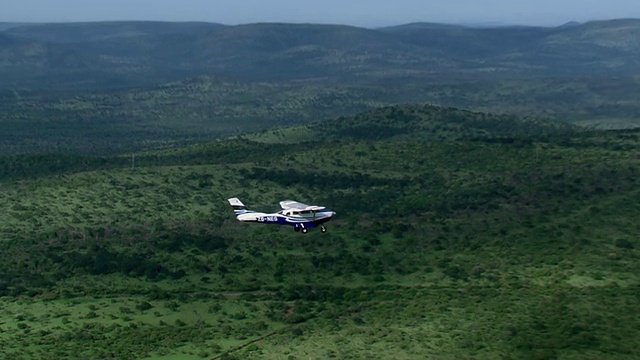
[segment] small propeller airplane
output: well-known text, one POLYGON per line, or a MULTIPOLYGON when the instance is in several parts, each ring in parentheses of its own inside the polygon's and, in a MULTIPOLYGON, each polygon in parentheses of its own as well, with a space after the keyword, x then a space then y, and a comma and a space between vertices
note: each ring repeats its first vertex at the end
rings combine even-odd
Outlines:
POLYGON ((288 225, 293 226, 294 231, 306 234, 309 228, 320 227, 321 232, 326 232, 327 230, 323 224, 329 221, 336 213, 321 206, 312 206, 291 200, 287 200, 279 202, 282 210, 276 213, 265 213, 248 210, 242 202, 237 198, 231 198, 227 200, 232 207, 238 220, 242 222, 254 222, 268 224, 288 225))

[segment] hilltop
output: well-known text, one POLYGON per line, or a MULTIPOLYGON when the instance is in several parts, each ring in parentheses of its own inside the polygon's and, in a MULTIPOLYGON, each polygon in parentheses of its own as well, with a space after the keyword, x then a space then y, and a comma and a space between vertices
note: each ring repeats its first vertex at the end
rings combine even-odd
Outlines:
POLYGON ((581 130, 578 128, 565 123, 522 118, 512 115, 499 115, 428 105, 398 105, 381 107, 349 117, 342 116, 337 118, 312 123, 307 125, 264 131, 249 136, 249 138, 259 142, 272 143, 318 143, 340 141, 381 140, 390 141, 432 141, 453 140, 470 141, 475 140, 505 142, 535 138, 542 139, 581 130))

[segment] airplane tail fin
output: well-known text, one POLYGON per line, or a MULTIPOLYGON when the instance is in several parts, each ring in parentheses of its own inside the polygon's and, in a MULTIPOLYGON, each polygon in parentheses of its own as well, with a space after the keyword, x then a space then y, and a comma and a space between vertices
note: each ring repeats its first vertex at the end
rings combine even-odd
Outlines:
POLYGON ((250 210, 248 210, 244 204, 237 198, 231 198, 227 200, 231 206, 238 221, 245 222, 258 222, 259 217, 264 216, 265 214, 250 210))
POLYGON ((237 198, 229 198, 228 201, 232 208, 236 216, 247 212, 248 211, 245 205, 237 198))

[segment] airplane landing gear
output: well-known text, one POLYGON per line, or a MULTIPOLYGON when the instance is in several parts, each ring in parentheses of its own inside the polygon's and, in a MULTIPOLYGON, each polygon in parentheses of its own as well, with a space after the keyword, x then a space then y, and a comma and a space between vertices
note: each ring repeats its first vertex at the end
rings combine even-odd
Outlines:
MULTIPOLYGON (((304 225, 297 225, 293 227, 293 228, 295 232, 300 232, 303 234, 307 234, 309 230, 306 226, 305 228, 304 225)), ((327 228, 323 225, 320 226, 320 230, 322 233, 326 233, 327 232, 327 228)))

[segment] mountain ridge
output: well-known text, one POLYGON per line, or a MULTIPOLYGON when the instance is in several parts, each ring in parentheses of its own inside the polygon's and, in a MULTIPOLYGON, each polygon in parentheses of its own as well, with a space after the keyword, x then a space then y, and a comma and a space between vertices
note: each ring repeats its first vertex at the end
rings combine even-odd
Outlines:
MULTIPOLYGON (((9 66, 15 78, 23 77, 25 83, 34 84, 33 73, 42 73, 44 64, 52 63, 46 51, 35 56, 26 49, 8 43, 6 39, 28 40, 50 48, 52 53, 72 53, 84 63, 93 65, 83 76, 96 82, 96 86, 115 78, 138 78, 143 84, 160 83, 188 76, 210 75, 262 80, 286 81, 320 77, 335 78, 345 76, 362 80, 382 78, 423 77, 436 77, 449 81, 473 76, 478 78, 547 77, 597 73, 617 75, 636 72, 640 67, 635 58, 640 56, 640 20, 624 19, 613 21, 591 22, 568 27, 509 27, 479 28, 433 24, 412 24, 373 29, 342 25, 263 23, 230 26, 208 23, 119 22, 30 25, 15 26, 0 32, 5 38, 5 48, 0 54, 0 73, 6 72, 9 66)), ((66 74, 67 69, 52 65, 46 68, 52 78, 66 74)))

